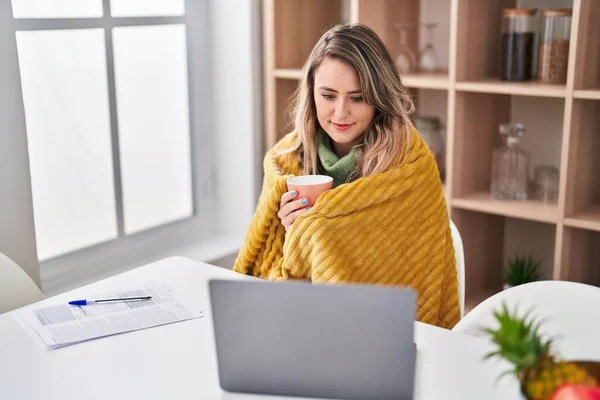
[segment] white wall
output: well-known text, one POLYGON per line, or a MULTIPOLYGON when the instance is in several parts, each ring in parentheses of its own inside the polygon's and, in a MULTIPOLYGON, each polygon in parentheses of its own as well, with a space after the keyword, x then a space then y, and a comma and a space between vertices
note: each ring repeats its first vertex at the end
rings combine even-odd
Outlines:
POLYGON ((212 54, 213 129, 216 148, 215 159, 217 167, 216 174, 217 207, 218 211, 217 228, 220 234, 228 236, 243 237, 256 206, 257 192, 260 180, 260 167, 262 158, 261 123, 262 102, 260 95, 261 86, 260 81, 261 72, 260 53, 260 28, 259 23, 260 5, 258 0, 213 0, 210 4, 210 14, 212 54))
POLYGON ((0 164, 0 252, 5 254, 23 268, 36 283, 40 286, 40 277, 35 240, 27 140, 23 110, 19 71, 18 64, 16 60, 16 43, 13 29, 11 5, 10 1, 0 1, 0 164))

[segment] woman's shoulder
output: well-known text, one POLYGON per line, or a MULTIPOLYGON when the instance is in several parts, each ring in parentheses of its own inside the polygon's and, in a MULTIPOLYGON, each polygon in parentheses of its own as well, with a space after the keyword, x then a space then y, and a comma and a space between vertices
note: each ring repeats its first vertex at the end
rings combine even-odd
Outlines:
POLYGON ((283 156, 292 154, 296 155, 297 151, 295 150, 298 146, 297 147, 298 135, 293 131, 281 137, 270 149, 268 149, 265 155, 265 160, 271 160, 278 159, 283 156))
POLYGON ((404 144, 400 146, 397 153, 394 153, 393 160, 390 164, 389 169, 395 169, 400 167, 407 163, 415 162, 415 158, 421 157, 423 149, 422 146, 422 139, 417 129, 411 124, 410 124, 400 129, 407 129, 404 144))
POLYGON ((297 145, 298 135, 294 132, 290 132, 277 141, 277 143, 266 152, 263 162, 265 173, 269 171, 277 171, 278 174, 298 174, 300 170, 299 168, 300 161, 298 155, 297 145))
POLYGON ((295 130, 284 135, 283 137, 279 138, 275 145, 270 149, 275 152, 280 152, 294 147, 298 139, 298 136, 295 130))

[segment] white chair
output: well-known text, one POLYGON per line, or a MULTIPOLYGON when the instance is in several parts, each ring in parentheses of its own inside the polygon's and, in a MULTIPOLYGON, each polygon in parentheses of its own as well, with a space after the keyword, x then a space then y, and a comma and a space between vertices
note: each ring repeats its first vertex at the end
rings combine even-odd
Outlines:
POLYGON ((458 229, 454 223, 450 221, 451 232, 452 236, 456 262, 457 276, 458 280, 459 300, 460 311, 461 319, 464 315, 465 299, 465 265, 464 250, 462 240, 458 229))
POLYGON ((41 300, 44 298, 40 290, 30 277, 13 261, 0 252, 0 314, 10 311, 41 300))
POLYGON ((517 306, 517 312, 520 317, 532 308, 531 315, 541 323, 540 334, 556 338, 554 348, 559 356, 569 359, 588 360, 600 360, 600 292, 600 288, 584 284, 566 281, 553 281, 549 280, 524 284, 502 291, 482 302, 466 315, 452 330, 474 336, 489 337, 480 331, 482 327, 498 327, 493 312, 500 309, 505 303, 512 313, 517 306))

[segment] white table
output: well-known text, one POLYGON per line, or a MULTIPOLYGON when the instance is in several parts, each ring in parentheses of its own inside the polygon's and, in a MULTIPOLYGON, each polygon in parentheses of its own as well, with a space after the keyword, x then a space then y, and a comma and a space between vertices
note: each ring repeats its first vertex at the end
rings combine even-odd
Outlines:
MULTIPOLYGON (((67 300, 93 293, 109 292, 128 288, 152 281, 164 282, 196 299, 202 305, 206 317, 86 342, 55 350, 44 350, 25 332, 9 313, 0 315, 0 400, 22 399, 75 400, 88 399, 140 399, 144 400, 224 399, 237 400, 264 399, 272 397, 225 393, 219 387, 207 285, 207 279, 214 277, 245 279, 242 275, 217 267, 183 258, 168 258, 46 300, 45 303, 67 300)), ((490 349, 485 341, 416 322, 416 340, 418 348, 415 399, 504 399, 519 399, 517 381, 506 377, 496 386, 495 379, 508 366, 501 362, 481 362, 482 356, 490 349)))

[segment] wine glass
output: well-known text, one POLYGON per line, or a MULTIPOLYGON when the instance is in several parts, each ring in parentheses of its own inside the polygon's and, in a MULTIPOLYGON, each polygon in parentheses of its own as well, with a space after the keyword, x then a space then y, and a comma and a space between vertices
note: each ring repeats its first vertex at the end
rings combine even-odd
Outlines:
POLYGON ((395 26, 399 31, 399 45, 398 54, 395 60, 395 64, 401 73, 408 73, 416 71, 418 68, 418 62, 417 57, 414 53, 409 47, 407 42, 408 30, 415 25, 411 23, 396 23, 395 26))
POLYGON ((437 70, 438 66, 438 59, 437 52, 433 45, 433 33, 434 29, 438 26, 438 23, 435 22, 431 23, 425 23, 421 24, 426 28, 426 42, 423 48, 420 53, 419 60, 420 70, 426 72, 433 72, 437 70))

